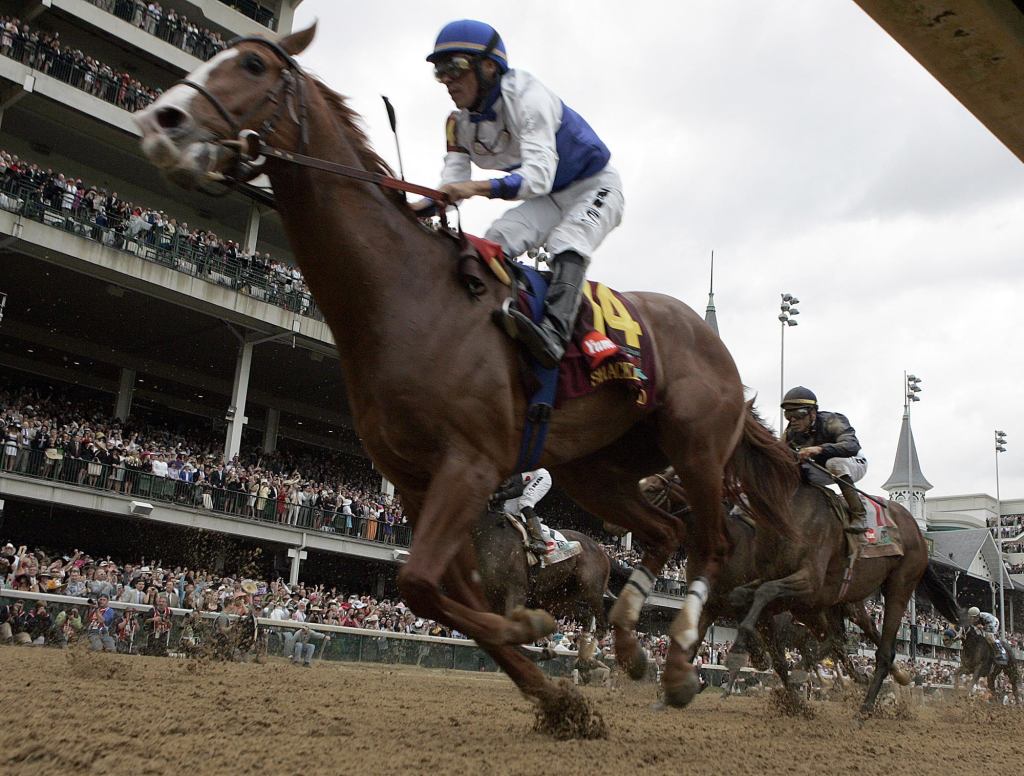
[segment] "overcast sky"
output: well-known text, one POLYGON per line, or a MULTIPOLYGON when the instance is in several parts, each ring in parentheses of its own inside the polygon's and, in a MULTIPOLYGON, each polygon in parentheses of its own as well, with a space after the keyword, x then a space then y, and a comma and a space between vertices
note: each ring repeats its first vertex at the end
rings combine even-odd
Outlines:
MULTIPOLYGON (((995 491, 993 430, 1008 432, 1008 452, 1000 456, 1002 497, 1024 498, 1023 313, 1024 271, 1024 165, 851 0, 660 2, 518 2, 490 7, 486 18, 503 36, 512 66, 534 73, 588 120, 609 147, 625 185, 626 217, 593 258, 589 276, 621 290, 656 290, 674 295, 703 313, 707 302, 710 252, 715 251, 715 297, 721 334, 764 413, 777 424, 780 374, 780 292, 800 297, 799 325, 786 331, 785 384, 812 387, 822 407, 845 413, 855 427, 869 461, 866 488, 877 493, 892 469, 902 414, 904 370, 923 378, 921 400, 911 411, 923 472, 934 486, 929 496, 995 491)), ((406 177, 429 186, 437 184, 444 147, 443 125, 452 105, 424 59, 445 22, 482 14, 480 2, 434 2, 305 0, 297 14, 296 29, 319 18, 319 36, 301 59, 363 114, 376 149, 397 168, 396 155, 380 96, 388 95, 398 112, 406 177)), ((475 200, 463 210, 466 229, 480 233, 508 204, 475 200)))

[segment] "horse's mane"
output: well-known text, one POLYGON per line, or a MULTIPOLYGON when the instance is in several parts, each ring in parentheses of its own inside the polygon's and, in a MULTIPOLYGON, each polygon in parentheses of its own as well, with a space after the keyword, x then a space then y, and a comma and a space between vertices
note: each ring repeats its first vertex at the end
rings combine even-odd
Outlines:
MULTIPOLYGON (((307 72, 307 78, 316 87, 318 92, 332 112, 340 127, 347 137, 355 150, 363 169, 390 177, 394 177, 393 170, 373 149, 361 123, 361 118, 347 103, 345 98, 333 90, 318 78, 307 72)), ((410 217, 415 219, 415 215, 408 205, 403 192, 391 189, 383 189, 384 194, 397 205, 401 211, 410 217)))

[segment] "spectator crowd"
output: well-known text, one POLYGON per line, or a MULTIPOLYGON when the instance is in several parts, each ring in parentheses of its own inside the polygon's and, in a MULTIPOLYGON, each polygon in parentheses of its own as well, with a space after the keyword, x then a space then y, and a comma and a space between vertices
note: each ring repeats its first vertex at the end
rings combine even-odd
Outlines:
POLYGON ((221 35, 198 24, 172 7, 164 8, 157 2, 145 2, 141 0, 88 0, 94 5, 110 13, 140 29, 163 40, 186 53, 203 60, 208 60, 225 48, 226 44, 221 35))
POLYGON ((0 55, 12 58, 32 68, 130 112, 134 112, 149 105, 158 98, 162 91, 144 85, 128 72, 120 71, 77 49, 62 43, 59 32, 38 32, 14 16, 0 16, 0 55))
POLYGON ((224 460, 222 439, 210 431, 107 417, 102 402, 83 400, 72 402, 62 394, 46 394, 21 391, 0 384, 0 412, 5 430, 0 451, 0 469, 100 489, 244 517, 360 537, 380 542, 409 544, 409 529, 400 499, 380 493, 379 481, 365 459, 322 450, 261 452, 258 448, 245 449, 231 460, 224 460))
POLYGON ((0 149, 0 208, 24 213, 50 225, 67 230, 117 249, 147 258, 151 256, 174 268, 305 315, 313 314, 312 296, 299 269, 272 258, 269 253, 245 250, 237 241, 222 238, 208 228, 194 227, 159 210, 126 200, 115 191, 87 183, 80 178, 40 167, 0 149))

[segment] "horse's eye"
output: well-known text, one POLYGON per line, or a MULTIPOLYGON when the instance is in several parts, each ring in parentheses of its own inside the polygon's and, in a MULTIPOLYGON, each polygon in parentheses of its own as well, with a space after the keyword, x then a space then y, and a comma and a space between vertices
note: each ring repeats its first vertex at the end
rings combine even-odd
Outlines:
POLYGON ((266 71, 266 65, 260 57, 254 54, 249 54, 243 61, 242 65, 249 73, 256 75, 263 75, 266 71))

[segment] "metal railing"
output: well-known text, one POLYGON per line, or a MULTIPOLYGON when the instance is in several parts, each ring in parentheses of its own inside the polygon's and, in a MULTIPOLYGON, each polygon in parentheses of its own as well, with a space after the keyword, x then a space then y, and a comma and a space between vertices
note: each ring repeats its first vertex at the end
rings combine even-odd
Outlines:
POLYGON ((273 14, 272 10, 253 0, 219 0, 221 3, 229 6, 246 16, 253 19, 262 25, 276 31, 278 20, 273 14))
POLYGON ((154 36, 191 55, 203 60, 208 60, 226 47, 224 41, 213 37, 197 26, 194 19, 190 20, 185 16, 176 12, 173 18, 169 17, 170 8, 151 15, 148 4, 140 0, 87 0, 93 5, 154 36))
POLYGON ((320 321, 324 318, 308 291, 291 290, 268 272, 255 269, 238 259, 225 258, 218 249, 188 235, 156 227, 141 217, 122 218, 95 211, 86 205, 76 208, 64 200, 63 192, 57 192, 48 201, 42 188, 15 183, 10 179, 0 183, 0 208, 29 219, 105 245, 114 249, 258 299, 291 312, 320 321))
POLYGON ((72 58, 67 50, 59 52, 32 39, 17 36, 11 45, 0 44, 0 54, 16 60, 44 74, 61 81, 129 112, 134 112, 151 104, 155 99, 148 89, 126 74, 118 76, 110 67, 97 62, 91 67, 83 60, 72 58))
MULTIPOLYGON (((261 617, 256 620, 266 636, 266 652, 271 655, 287 656, 296 630, 307 625, 311 631, 330 638, 314 640, 316 658, 336 661, 415 665, 427 668, 496 672, 498 668, 491 658, 471 640, 440 637, 328 625, 276 620, 261 617)), ((22 601, 27 609, 40 601, 44 602, 53 620, 59 612, 77 611, 84 625, 79 631, 51 626, 40 634, 45 644, 62 646, 75 641, 93 642, 93 648, 103 648, 103 637, 109 637, 115 650, 123 653, 180 654, 212 637, 218 621, 235 621, 238 616, 215 612, 198 612, 177 608, 171 608, 171 628, 159 638, 160 644, 154 644, 154 635, 141 627, 130 635, 114 628, 90 633, 86 626, 92 603, 87 598, 4 589, 0 591, 0 604, 22 601), (187 648, 182 638, 189 640, 187 648)), ((558 652, 554 658, 538 663, 550 676, 569 676, 577 655, 558 652)), ((125 611, 136 611, 144 615, 154 608, 147 605, 130 605, 111 600, 109 604, 119 620, 125 611)), ((535 647, 525 647, 528 651, 539 652, 535 647)))
POLYGON ((356 539, 407 548, 411 543, 411 527, 374 518, 351 515, 318 506, 291 505, 247 491, 229 488, 214 488, 205 483, 198 483, 158 476, 151 473, 130 468, 122 464, 114 465, 63 456, 48 457, 44 451, 20 448, 14 456, 0 456, 0 473, 10 473, 95 491, 103 491, 149 501, 169 504, 177 507, 217 513, 230 517, 333 534, 341 538, 356 539))

